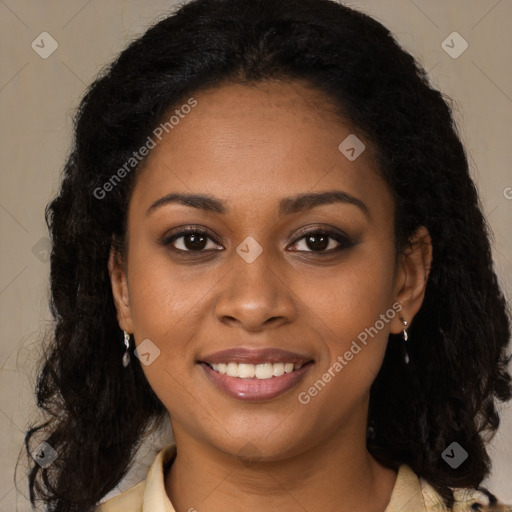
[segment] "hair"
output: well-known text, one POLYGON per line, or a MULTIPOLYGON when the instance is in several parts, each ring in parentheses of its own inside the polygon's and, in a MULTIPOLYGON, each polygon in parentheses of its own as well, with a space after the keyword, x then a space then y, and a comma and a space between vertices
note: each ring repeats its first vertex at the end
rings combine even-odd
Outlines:
POLYGON ((103 199, 96 193, 138 150, 170 111, 192 94, 229 83, 254 84, 267 80, 302 81, 334 104, 340 114, 375 148, 378 170, 393 193, 396 208, 394 222, 397 252, 405 249, 418 226, 426 226, 432 238, 433 260, 423 304, 409 327, 409 365, 403 361, 403 343, 398 335, 390 335, 382 367, 372 386, 370 394, 368 451, 389 469, 405 463, 435 488, 450 509, 454 504, 454 487, 478 488, 491 469, 486 444, 500 425, 497 402, 512 398, 507 349, 511 318, 493 268, 489 232, 470 173, 465 150, 459 138, 449 98, 430 86, 426 72, 397 42, 388 29, 369 16, 330 0, 193 0, 161 20, 134 41, 90 84, 75 115, 75 138, 64 167, 60 192, 46 207, 46 219, 51 235, 51 311, 55 322, 53 336, 38 371, 36 403, 48 418, 26 431, 25 450, 30 454, 32 437, 40 434, 58 453, 58 457, 46 470, 33 462, 29 472, 30 499, 33 506, 37 497, 53 512, 89 511, 125 477, 147 432, 159 425, 168 412, 151 388, 139 364, 122 367, 123 337, 117 322, 107 264, 112 244, 122 257, 125 248, 126 214, 138 167, 117 182, 103 199), (441 457, 442 451, 455 440, 470 456, 455 472, 441 457))

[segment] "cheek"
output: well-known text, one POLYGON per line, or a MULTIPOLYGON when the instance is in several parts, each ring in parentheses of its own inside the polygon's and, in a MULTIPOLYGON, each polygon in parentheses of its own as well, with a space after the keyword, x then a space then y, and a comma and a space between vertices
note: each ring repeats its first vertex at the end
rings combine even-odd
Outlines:
POLYGON ((358 254, 321 276, 314 276, 306 282, 301 293, 310 310, 328 320, 328 325, 365 328, 371 320, 372 325, 385 310, 391 306, 390 302, 393 295, 393 259, 388 256, 366 256, 365 251, 358 254))
POLYGON ((139 331, 141 336, 153 338, 162 341, 172 339, 174 344, 185 341, 182 334, 187 332, 187 327, 195 325, 201 316, 208 290, 212 289, 221 276, 217 270, 213 269, 205 271, 205 267, 186 265, 181 265, 171 262, 164 249, 160 248, 156 249, 148 244, 133 248, 129 263, 129 283, 131 312, 135 331, 139 331))
POLYGON ((205 315, 202 311, 202 299, 210 286, 202 286, 208 273, 204 273, 202 278, 198 276, 194 278, 173 265, 156 250, 151 255, 146 250, 134 248, 129 263, 129 282, 131 313, 137 347, 145 340, 150 339, 158 356, 149 365, 141 364, 142 369, 151 387, 167 409, 174 412, 190 408, 191 395, 184 390, 190 389, 191 372, 194 366, 194 339, 201 317, 205 315))
POLYGON ((203 302, 205 291, 210 289, 208 274, 193 276, 189 273, 181 271, 176 265, 171 265, 163 250, 156 250, 133 244, 129 257, 128 270, 131 315, 137 347, 145 340, 150 340, 157 357, 148 365, 141 365, 150 385, 163 403, 168 407, 166 400, 171 396, 177 401, 187 387, 187 381, 194 366, 194 337, 201 318, 204 314, 203 302))
POLYGON ((326 371, 340 356, 346 361, 343 373, 363 376, 368 374, 367 370, 361 373, 362 368, 368 369, 370 374, 374 376, 378 373, 385 351, 390 328, 390 322, 397 313, 392 309, 393 299, 394 254, 389 244, 377 247, 368 245, 343 264, 338 266, 322 279, 317 276, 304 284, 300 294, 304 299, 305 309, 314 325, 322 340, 322 370, 326 371))

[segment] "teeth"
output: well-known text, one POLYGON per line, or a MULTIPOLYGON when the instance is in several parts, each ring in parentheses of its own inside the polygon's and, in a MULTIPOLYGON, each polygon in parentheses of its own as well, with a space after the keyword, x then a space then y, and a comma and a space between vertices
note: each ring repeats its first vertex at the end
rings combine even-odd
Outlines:
POLYGON ((227 364, 226 373, 229 376, 237 377, 238 375, 238 364, 233 362, 231 362, 227 364))
POLYGON ((253 364, 238 364, 238 369, 237 376, 241 378, 252 378, 256 375, 260 378, 257 371, 255 373, 255 368, 253 364))
POLYGON ((273 367, 273 376, 280 376, 284 374, 285 372, 285 367, 284 363, 276 363, 272 365, 273 367))
POLYGON ((214 371, 233 377, 245 378, 269 379, 273 377, 281 376, 285 373, 289 373, 299 369, 304 365, 297 363, 273 363, 251 364, 230 362, 226 363, 212 364, 210 365, 214 371))

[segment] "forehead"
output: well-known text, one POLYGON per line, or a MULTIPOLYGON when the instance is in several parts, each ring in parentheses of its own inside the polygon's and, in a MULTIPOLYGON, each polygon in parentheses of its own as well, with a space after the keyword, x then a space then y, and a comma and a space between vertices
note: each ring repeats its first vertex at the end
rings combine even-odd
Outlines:
MULTIPOLYGON (((245 210, 252 205, 256 208, 257 199, 268 200, 310 191, 342 188, 355 195, 374 193, 386 200, 386 186, 377 172, 371 146, 355 134, 355 130, 337 114, 336 108, 323 93, 302 83, 265 82, 255 85, 228 84, 192 95, 197 104, 174 118, 174 122, 156 143, 139 170, 132 200, 147 207, 158 197, 170 192, 205 193, 224 198, 227 202, 244 204, 245 210), (339 148, 346 141, 365 144, 357 147, 358 152, 364 148, 357 158, 351 160, 339 148)), ((180 109, 179 104, 168 113, 169 118, 180 109)))

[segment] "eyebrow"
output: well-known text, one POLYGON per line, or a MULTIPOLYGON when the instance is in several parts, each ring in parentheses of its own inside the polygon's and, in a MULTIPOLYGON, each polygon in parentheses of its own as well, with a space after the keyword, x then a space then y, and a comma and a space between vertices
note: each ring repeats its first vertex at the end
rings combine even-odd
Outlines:
MULTIPOLYGON (((353 205, 359 208, 369 218, 369 212, 368 208, 364 202, 352 195, 343 191, 335 190, 326 192, 301 194, 291 197, 281 199, 278 211, 279 218, 296 213, 310 210, 316 207, 323 205, 339 203, 353 205)), ((225 214, 229 212, 229 207, 221 200, 209 195, 199 194, 170 193, 153 202, 146 212, 146 215, 165 205, 176 203, 205 211, 221 214, 225 214)))

